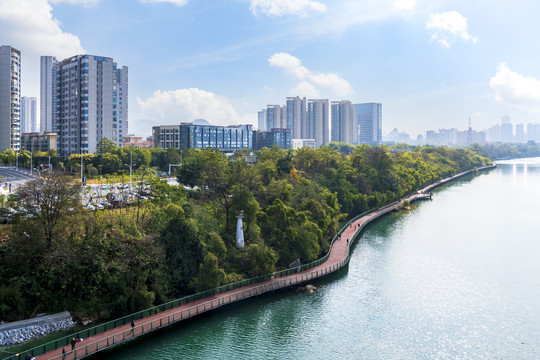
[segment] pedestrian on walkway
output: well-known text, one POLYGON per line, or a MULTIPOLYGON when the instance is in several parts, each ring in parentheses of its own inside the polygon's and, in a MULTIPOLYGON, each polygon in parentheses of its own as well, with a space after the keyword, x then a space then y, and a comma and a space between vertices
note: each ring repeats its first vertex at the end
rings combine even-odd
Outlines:
POLYGON ((66 357, 65 353, 66 354, 65 348, 63 348, 62 351, 62 359, 64 360, 66 357))
POLYGON ((132 335, 135 335, 134 330, 135 324, 133 319, 131 322, 131 323, 132 330, 130 331, 134 334, 132 335))
POLYGON ((349 239, 347 237, 347 246, 349 243, 349 239))
POLYGON ((75 338, 72 338, 71 344, 72 348, 73 351, 75 348, 76 342, 75 338))

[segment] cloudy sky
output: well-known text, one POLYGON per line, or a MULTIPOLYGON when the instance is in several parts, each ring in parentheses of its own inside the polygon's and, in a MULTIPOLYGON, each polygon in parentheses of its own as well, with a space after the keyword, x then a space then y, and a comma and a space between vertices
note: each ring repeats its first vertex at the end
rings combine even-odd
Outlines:
POLYGON ((474 129, 488 128, 507 113, 514 123, 540 122, 540 44, 534 34, 540 33, 540 3, 531 0, 503 1, 481 0, 432 1, 414 0, 0 0, 0 44, 9 44, 23 52, 23 96, 39 96, 39 55, 53 55, 61 59, 83 53, 113 57, 118 64, 129 66, 130 133, 149 136, 153 124, 173 124, 204 118, 214 124, 256 123, 257 111, 269 104, 284 104, 286 95, 335 100, 347 99, 355 103, 380 101, 383 105, 383 131, 389 131, 396 127, 414 136, 429 129, 450 128, 465 129, 470 115, 474 129))

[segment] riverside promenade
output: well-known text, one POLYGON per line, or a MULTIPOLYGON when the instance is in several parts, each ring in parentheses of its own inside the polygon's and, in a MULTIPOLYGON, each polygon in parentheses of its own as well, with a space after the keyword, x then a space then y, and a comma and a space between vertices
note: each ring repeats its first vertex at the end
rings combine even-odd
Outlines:
MULTIPOLYGON (((466 175, 471 174, 474 170, 470 170, 448 178, 441 180, 405 197, 401 200, 357 216, 344 226, 340 232, 331 242, 329 253, 322 259, 326 259, 318 265, 308 269, 283 276, 272 276, 268 280, 248 285, 203 298, 135 320, 135 326, 132 328, 130 323, 115 327, 86 338, 76 344, 73 350, 70 344, 58 348, 41 354, 35 359, 64 359, 68 360, 79 359, 133 339, 142 335, 208 311, 242 300, 280 289, 304 283, 336 271, 346 265, 350 257, 350 247, 365 226, 376 219, 388 213, 399 209, 401 203, 405 201, 411 203, 417 200, 431 197, 430 191, 434 188, 466 175), (65 348, 65 355, 61 352, 65 348)), ((22 353, 7 359, 24 359, 27 353, 22 353)), ((494 168, 496 164, 475 170, 480 171, 494 168)))

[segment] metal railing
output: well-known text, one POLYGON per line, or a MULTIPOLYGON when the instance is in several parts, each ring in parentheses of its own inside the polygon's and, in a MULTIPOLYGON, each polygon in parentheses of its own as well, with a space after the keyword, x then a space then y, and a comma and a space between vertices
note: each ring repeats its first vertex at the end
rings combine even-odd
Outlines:
MULTIPOLYGON (((287 278, 292 282, 279 286, 281 280, 277 280, 278 287, 273 287, 265 292, 300 283, 336 271, 348 262, 350 257, 350 247, 360 232, 368 223, 392 210, 400 201, 396 201, 387 205, 369 210, 350 219, 338 232, 331 241, 327 254, 318 260, 300 266, 271 273, 225 285, 181 298, 128 315, 72 334, 47 343, 21 352, 17 355, 12 355, 2 360, 22 360, 26 354, 37 356, 62 347, 69 346, 72 338, 87 338, 130 323, 134 320, 139 320, 207 297, 221 294, 236 289, 254 284, 286 277, 319 266, 328 260, 334 243, 345 230, 360 218, 379 210, 382 211, 375 217, 366 219, 356 230, 350 241, 345 258, 337 264, 326 267, 324 273, 319 270, 302 275, 299 281, 297 275, 293 283, 291 278, 287 278), (308 278, 309 274, 313 275, 308 278)), ((87 354, 99 351, 104 340, 100 340, 84 346, 87 354), (94 343, 97 350, 89 352, 87 347, 94 343)), ((422 188, 426 190, 449 182, 439 180, 422 188)), ((114 345, 118 342, 115 337, 122 332, 107 337, 107 345, 111 337, 114 345)), ((473 170, 469 170, 446 179, 453 179, 463 176, 473 170)), ((194 313, 188 312, 190 318, 199 313, 199 304, 192 307, 198 310, 194 313)), ((493 168, 496 164, 476 169, 480 171, 493 168)), ((206 302, 211 304, 210 309, 215 308, 213 304, 217 299, 213 299, 206 302)), ((80 352, 76 354, 71 351, 65 355, 71 354, 79 357, 84 356, 80 352)), ((179 319, 173 320, 173 322, 188 318, 181 315, 179 319)), ((231 303, 225 301, 217 306, 220 306, 231 303)), ((250 289, 256 289, 267 284, 263 284, 250 289)), ((244 299, 237 296, 234 301, 244 299)), ((248 290, 243 290, 235 294, 237 294, 248 290)), ((408 195, 412 196, 416 191, 408 195)), ((181 310, 181 314, 187 310, 181 310)), ((155 320, 148 323, 152 324, 155 320)), ((143 326, 147 323, 136 327, 143 326)))

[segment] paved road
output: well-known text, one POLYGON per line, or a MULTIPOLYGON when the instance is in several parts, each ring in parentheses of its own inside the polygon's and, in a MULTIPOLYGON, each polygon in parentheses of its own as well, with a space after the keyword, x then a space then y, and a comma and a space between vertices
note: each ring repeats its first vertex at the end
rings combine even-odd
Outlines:
POLYGON ((16 170, 12 167, 0 167, 0 194, 9 194, 9 184, 11 184, 11 192, 14 192, 17 187, 22 185, 27 181, 36 177, 32 175, 26 170, 21 170, 23 169, 16 170))

